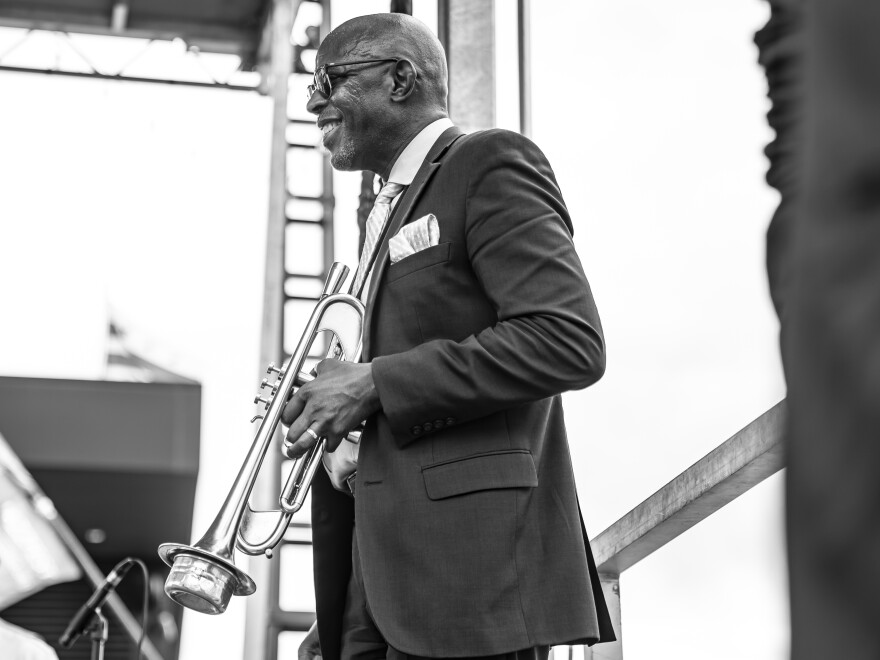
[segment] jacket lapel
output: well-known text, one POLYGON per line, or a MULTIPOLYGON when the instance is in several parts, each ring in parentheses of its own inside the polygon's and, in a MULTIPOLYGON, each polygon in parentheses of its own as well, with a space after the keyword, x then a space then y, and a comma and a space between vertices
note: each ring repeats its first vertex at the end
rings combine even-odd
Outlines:
POLYGON ((370 341, 373 311, 376 296, 387 266, 389 246, 389 241, 408 220, 415 205, 440 165, 446 151, 464 132, 456 126, 452 126, 442 133, 430 150, 422 165, 395 208, 389 221, 389 225, 380 245, 370 281, 368 295, 366 302, 366 314, 364 322, 363 353, 362 361, 367 362, 372 356, 370 341))

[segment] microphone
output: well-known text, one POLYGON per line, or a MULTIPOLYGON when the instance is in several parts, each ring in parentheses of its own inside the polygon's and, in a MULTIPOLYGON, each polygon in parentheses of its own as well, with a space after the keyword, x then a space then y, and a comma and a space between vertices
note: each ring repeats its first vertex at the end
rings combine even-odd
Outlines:
POLYGON ((68 649, 83 633, 90 623, 98 608, 102 606, 108 597, 112 593, 135 562, 129 557, 118 563, 106 577, 104 581, 94 592, 88 600, 76 613, 59 639, 61 646, 68 649))

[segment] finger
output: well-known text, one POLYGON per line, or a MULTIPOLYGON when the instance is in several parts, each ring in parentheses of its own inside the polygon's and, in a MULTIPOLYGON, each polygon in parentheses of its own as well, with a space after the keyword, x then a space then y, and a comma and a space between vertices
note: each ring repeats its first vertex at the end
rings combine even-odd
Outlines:
POLYGON ((313 402, 308 401, 300 408, 298 416, 292 420, 287 431, 286 436, 287 441, 291 444, 295 443, 301 438, 308 428, 312 428, 316 431, 320 432, 318 421, 320 417, 313 402))
POLYGON ((297 458, 293 455, 293 443, 289 442, 285 437, 282 442, 281 452, 284 457, 288 459, 293 459, 297 458))
POLYGON ((322 360, 316 364, 314 370, 317 375, 320 375, 332 369, 334 365, 338 364, 338 360, 332 358, 328 358, 322 360))
POLYGON ((284 446, 284 451, 288 458, 299 458, 315 446, 321 437, 320 433, 314 429, 315 424, 311 427, 307 427, 305 431, 297 436, 288 434, 287 440, 284 446))
POLYGON ((282 447, 282 453, 289 459, 297 459, 303 456, 314 446, 315 442, 310 438, 304 437, 297 441, 292 443, 286 440, 282 447))
POLYGON ((282 423, 286 426, 290 426, 302 413, 305 406, 308 400, 308 389, 304 386, 298 389, 286 404, 282 412, 281 419, 282 423))

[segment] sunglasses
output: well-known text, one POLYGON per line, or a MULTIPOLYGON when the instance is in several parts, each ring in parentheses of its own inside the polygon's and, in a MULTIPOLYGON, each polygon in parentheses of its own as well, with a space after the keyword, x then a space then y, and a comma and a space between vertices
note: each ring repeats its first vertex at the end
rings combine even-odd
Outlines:
POLYGON ((313 84, 307 86, 307 95, 309 100, 317 90, 326 97, 329 97, 332 92, 332 87, 330 78, 327 72, 328 69, 335 67, 347 66, 365 64, 375 64, 391 62, 399 62, 400 58, 386 58, 382 59, 374 59, 334 63, 329 63, 321 66, 315 71, 313 84))

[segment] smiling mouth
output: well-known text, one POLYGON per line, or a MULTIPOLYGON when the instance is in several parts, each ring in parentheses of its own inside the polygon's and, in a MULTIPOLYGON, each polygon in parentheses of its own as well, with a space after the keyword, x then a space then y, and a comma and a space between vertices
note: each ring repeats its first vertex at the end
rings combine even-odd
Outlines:
POLYGON ((322 142, 326 143, 327 140, 330 135, 341 123, 337 121, 330 121, 325 124, 321 127, 322 137, 322 142))

